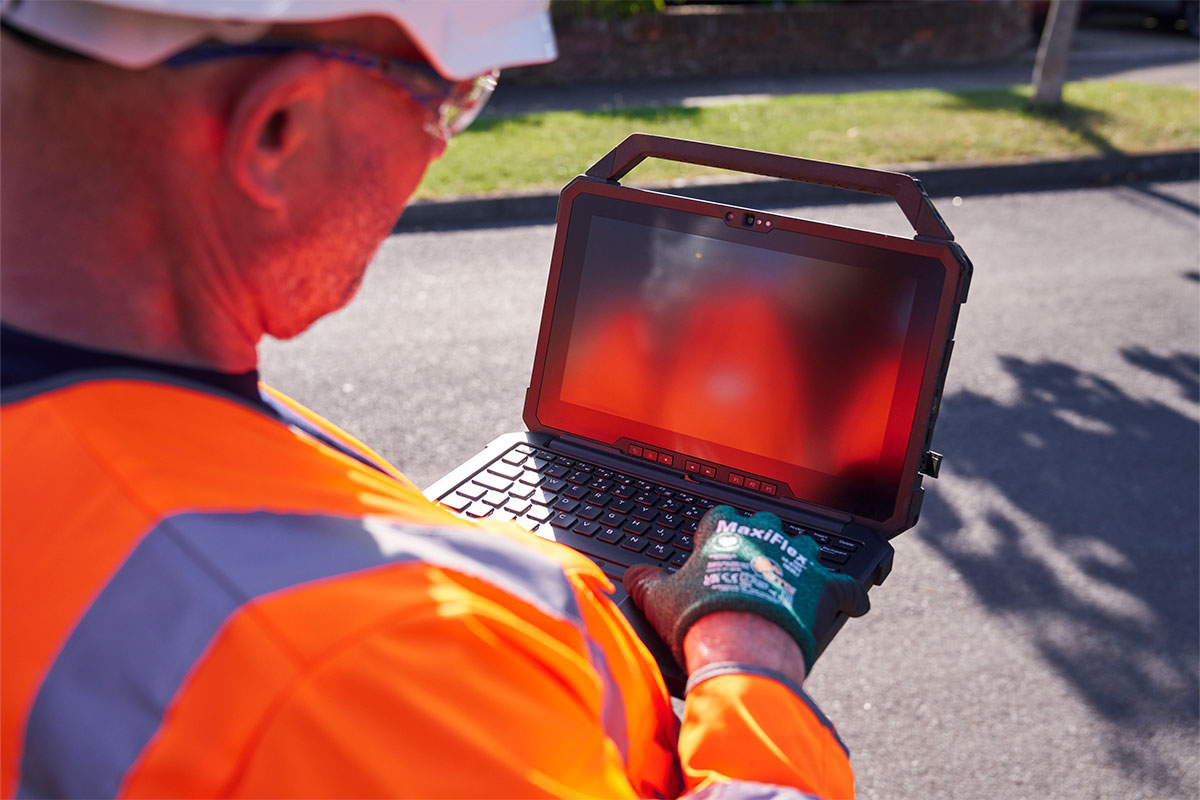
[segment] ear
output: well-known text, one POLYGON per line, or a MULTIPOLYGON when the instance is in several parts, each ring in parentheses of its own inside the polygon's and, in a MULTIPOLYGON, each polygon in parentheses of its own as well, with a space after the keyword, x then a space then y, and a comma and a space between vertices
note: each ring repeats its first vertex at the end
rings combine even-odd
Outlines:
POLYGON ((226 165, 236 186, 257 206, 271 210, 283 210, 287 203, 286 174, 302 145, 320 135, 323 126, 321 109, 327 95, 329 73, 322 60, 310 54, 294 53, 273 62, 246 82, 235 99, 229 122, 225 156, 226 165))

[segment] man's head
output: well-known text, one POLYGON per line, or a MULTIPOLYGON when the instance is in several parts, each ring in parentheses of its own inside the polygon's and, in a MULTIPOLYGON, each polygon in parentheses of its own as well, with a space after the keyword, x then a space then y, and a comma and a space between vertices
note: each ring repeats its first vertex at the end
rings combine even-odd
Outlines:
POLYGON ((543 8, 504 2, 439 4, 398 0, 356 3, 339 0, 247 0, 229 5, 239 16, 235 21, 188 16, 223 4, 190 0, 156 0, 153 7, 188 12, 175 15, 142 12, 149 1, 27 3, 4 8, 3 88, 3 319, 10 324, 61 338, 129 352, 129 328, 149 342, 177 340, 197 353, 140 353, 234 369, 243 369, 260 334, 290 337, 350 299, 375 248, 387 233, 430 162, 441 154, 456 112, 471 113, 489 73, 502 65, 543 60, 554 53, 543 8), (107 320, 109 335, 80 324, 78 315, 85 301, 107 320), (109 25, 97 24, 96 13, 110 15, 109 25), (113 323, 123 306, 127 325, 113 323), (346 10, 374 13, 346 18, 346 10), (63 21, 72 8, 81 16, 63 21))

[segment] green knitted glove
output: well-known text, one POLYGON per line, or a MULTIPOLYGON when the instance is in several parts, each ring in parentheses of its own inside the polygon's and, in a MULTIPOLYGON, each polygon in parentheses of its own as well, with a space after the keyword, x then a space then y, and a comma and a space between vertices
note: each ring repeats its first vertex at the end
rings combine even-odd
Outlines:
POLYGON ((818 544, 808 536, 785 536, 778 516, 763 511, 748 519, 728 506, 718 506, 705 514, 695 536, 696 549, 677 573, 670 575, 654 566, 642 565, 629 568, 624 577, 624 587, 671 650, 681 666, 685 666, 682 643, 689 627, 704 615, 725 610, 757 613, 780 626, 798 641, 808 671, 816 660, 816 643, 829 628, 839 611, 856 618, 870 609, 866 591, 851 577, 834 573, 817 562, 818 544))

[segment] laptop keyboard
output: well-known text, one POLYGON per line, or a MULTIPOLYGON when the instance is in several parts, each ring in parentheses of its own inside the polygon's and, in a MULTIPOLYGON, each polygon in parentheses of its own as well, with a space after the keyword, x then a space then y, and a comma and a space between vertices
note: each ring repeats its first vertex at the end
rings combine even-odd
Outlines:
MULTIPOLYGON (((512 520, 543 538, 554 539, 591 557, 607 575, 619 582, 626 568, 638 563, 656 563, 672 573, 681 567, 694 548, 693 538, 701 517, 718 502, 693 492, 686 492, 525 444, 518 444, 438 502, 463 517, 512 520)), ((828 568, 838 571, 863 544, 851 539, 806 528, 784 520, 783 529, 790 535, 808 535, 820 544, 819 559, 828 568)), ((736 508, 742 515, 751 516, 752 510, 736 508)))

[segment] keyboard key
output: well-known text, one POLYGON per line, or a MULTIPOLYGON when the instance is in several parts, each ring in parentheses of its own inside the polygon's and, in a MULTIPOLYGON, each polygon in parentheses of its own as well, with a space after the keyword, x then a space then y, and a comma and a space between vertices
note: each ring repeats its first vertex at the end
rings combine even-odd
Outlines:
MULTIPOLYGON (((474 483, 489 488, 487 489, 503 492, 507 492, 513 483, 513 480, 497 475, 488 473, 475 477, 474 483)), ((519 475, 522 472, 518 471, 519 475)))
POLYGON ((597 478, 608 479, 612 479, 614 474, 611 470, 605 469, 596 469, 594 473, 597 478))
POLYGON ((760 483, 757 479, 747 478, 743 487, 750 491, 758 491, 760 487, 760 483))
POLYGON ((619 513, 626 514, 635 509, 637 504, 630 500, 619 500, 610 504, 609 508, 619 513))
POLYGON ((591 478, 590 474, 576 469, 565 476, 567 481, 576 484, 583 484, 588 482, 591 478))
POLYGON ((659 513, 658 509, 651 505, 637 505, 633 510, 633 516, 647 521, 655 519, 659 513))
POLYGON ((576 517, 566 512, 559 512, 550 518, 550 523, 553 527, 570 529, 578 521, 576 517))
POLYGON ((526 454, 514 449, 505 455, 501 460, 505 463, 511 465, 521 465, 526 459, 526 454))
POLYGON ((613 473, 611 477, 617 484, 627 485, 633 483, 633 478, 622 473, 613 473))
POLYGON ((543 474, 554 478, 564 478, 570 471, 567 467, 560 464, 553 465, 541 471, 543 474))
POLYGON ((600 519, 603 524, 615 527, 621 527, 624 523, 626 519, 626 516, 610 510, 602 515, 600 519))
POLYGON ((576 461, 575 466, 575 470, 591 475, 594 471, 594 467, 591 465, 581 461, 576 461))
POLYGON ((645 480, 635 480, 633 484, 635 486, 639 489, 643 491, 653 491, 655 485, 645 480))
POLYGON ((658 504, 658 507, 663 511, 671 513, 676 513, 681 512, 684 507, 682 503, 677 500, 672 499, 663 501, 658 504))
POLYGON ((682 503, 689 504, 693 504, 696 498, 689 494, 684 493, 680 493, 676 495, 676 499, 682 503))
POLYGON ((496 507, 504 505, 509 499, 506 493, 498 491, 488 491, 481 499, 483 503, 496 507))
POLYGON ((473 500, 477 500, 483 496, 488 490, 487 488, 474 483, 470 483, 458 489, 458 493, 473 500))
POLYGON ((490 519, 502 521, 511 521, 516 519, 515 515, 502 508, 498 508, 490 515, 490 519))
POLYGON ((526 468, 540 471, 546 468, 551 462, 535 456, 531 456, 526 458, 523 464, 526 468))
POLYGON ((632 497, 637 491, 632 485, 622 484, 612 490, 611 494, 621 499, 632 497))
POLYGON ((824 561, 829 561, 836 564, 844 564, 849 560, 850 554, 842 550, 827 546, 821 546, 819 553, 819 558, 824 561))
POLYGON ((621 530, 615 527, 607 526, 602 526, 602 530, 597 534, 596 539, 605 543, 615 544, 623 539, 625 535, 621 530))
POLYGON ((593 478, 593 480, 588 484, 590 488, 600 491, 608 491, 614 486, 614 482, 607 479, 597 478, 593 478))
POLYGON ((473 518, 481 518, 485 517, 493 511, 492 507, 480 501, 476 501, 472 505, 465 509, 463 513, 467 516, 473 518))
POLYGON ((839 537, 835 537, 832 543, 834 546, 840 549, 851 552, 855 551, 861 544, 860 542, 839 537))
POLYGON ((556 501, 558 496, 556 493, 547 491, 543 488, 535 489, 528 499, 533 503, 538 505, 547 506, 551 505, 556 501))
POLYGON ((806 533, 805 529, 803 527, 796 523, 788 521, 782 521, 782 527, 785 532, 792 535, 802 535, 806 533))
POLYGON ((592 520, 581 520, 573 529, 575 532, 585 536, 592 536, 603 527, 599 523, 592 520))
POLYGON ((657 503, 659 499, 653 492, 644 490, 635 495, 633 499, 636 503, 647 505, 653 505, 657 503))
POLYGON ((823 545, 830 544, 832 537, 822 532, 809 530, 807 532, 814 540, 823 545))
POLYGON ((683 533, 693 534, 698 528, 699 521, 695 520, 684 520, 681 524, 679 530, 683 533))
POLYGON ((714 502, 702 497, 697 497, 694 501, 696 505, 705 510, 708 510, 712 508, 716 505, 714 502))
POLYGON ((630 519, 624 526, 624 530, 640 535, 645 533, 650 527, 650 523, 644 520, 636 519, 630 519))
POLYGON ((545 523, 554 513, 550 509, 540 506, 534 506, 526 513, 526 517, 538 523, 545 523))
POLYGON ((644 552, 650 557, 661 561, 669 559, 674 554, 674 550, 662 542, 652 541, 644 552))
POLYGON ((588 492, 588 488, 582 485, 576 484, 575 485, 571 485, 562 493, 566 496, 575 499, 582 499, 588 492))
POLYGON ((522 443, 515 446, 512 450, 525 454, 530 454, 536 452, 534 448, 527 444, 522 443))
POLYGON ((564 496, 557 500, 552 506, 557 510, 563 512, 570 512, 580 505, 580 501, 564 496))
POLYGON ((526 469, 518 479, 518 483, 534 486, 540 484, 548 478, 544 475, 532 470, 526 469))
POLYGON ((683 519, 679 514, 665 513, 660 513, 655 520, 658 524, 668 528, 675 528, 679 526, 683 519))
POLYGON ((675 534, 674 530, 658 525, 651 525, 647 533, 650 538, 659 542, 669 542, 675 534))
POLYGON ((522 474, 523 470, 519 467, 501 462, 497 462, 487 467, 487 472, 510 480, 514 480, 522 474))
POLYGON ((694 503, 684 507, 681 513, 685 517, 696 520, 700 519, 706 511, 694 503))
POLYGON ((599 506, 588 504, 575 512, 579 517, 590 520, 594 520, 601 516, 604 512, 603 508, 599 506))
POLYGON ((556 464, 566 467, 570 467, 574 466, 575 462, 571 459, 567 457, 563 456, 557 456, 555 459, 556 464))
POLYGON ((504 505, 504 509, 517 516, 523 515, 531 509, 531 504, 527 501, 514 498, 504 505))
POLYGON ((456 493, 440 500, 440 504, 456 512, 463 512, 473 501, 473 499, 456 493))
POLYGON ((560 478, 549 478, 541 484, 541 488, 553 492, 558 492, 568 485, 566 481, 560 478))
POLYGON ((682 567, 688 557, 688 553, 676 553, 670 560, 670 564, 676 568, 682 567))
POLYGON ((602 506, 606 505, 610 498, 605 492, 599 491, 592 491, 586 496, 588 502, 594 505, 602 506))
POLYGON ((694 546, 694 541, 692 535, 687 533, 678 533, 672 541, 672 544, 677 548, 681 550, 691 551, 694 546))
POLYGON ((664 487, 656 487, 656 491, 659 496, 663 498, 669 499, 675 496, 675 491, 664 487))
POLYGON ((621 544, 622 548, 635 552, 640 552, 646 548, 649 541, 647 537, 639 535, 627 535, 621 544))
POLYGON ((529 499, 534 493, 536 491, 535 487, 517 482, 509 491, 509 496, 525 500, 529 499))

